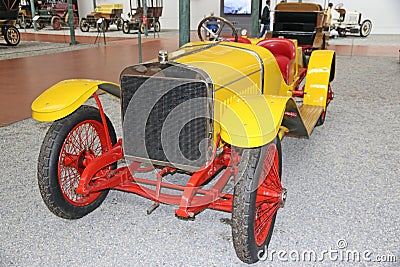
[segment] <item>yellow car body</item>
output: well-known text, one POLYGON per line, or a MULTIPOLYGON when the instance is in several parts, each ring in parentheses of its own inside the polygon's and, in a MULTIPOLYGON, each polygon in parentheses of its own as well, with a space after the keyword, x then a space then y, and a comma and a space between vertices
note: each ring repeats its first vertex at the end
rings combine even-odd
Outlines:
MULTIPOLYGON (((219 133, 224 141, 233 145, 241 147, 259 147, 269 142, 278 134, 283 137, 284 132, 291 134, 294 128, 304 128, 306 123, 292 95, 299 83, 299 73, 303 67, 301 60, 301 49, 296 47, 296 57, 292 72, 294 74, 291 83, 287 84, 284 79, 273 54, 268 50, 255 44, 259 40, 255 39, 254 44, 246 44, 231 42, 193 42, 186 45, 169 55, 173 62, 201 69, 209 75, 213 83, 214 111, 213 117, 214 121, 214 139, 219 133), (295 125, 291 127, 283 124, 285 112, 289 110, 296 114, 295 125)), ((40 121, 47 121, 56 120, 69 115, 87 100, 96 91, 106 84, 111 85, 115 88, 119 85, 104 81, 75 79, 63 81, 53 86, 47 90, 32 103, 32 117, 40 121)), ((334 78, 335 52, 327 50, 316 50, 311 55, 308 66, 305 80, 303 105, 321 107, 315 111, 321 114, 326 108, 327 98, 330 82, 334 78)), ((315 120, 307 133, 295 133, 291 135, 307 137, 314 126, 315 120)), ((293 40, 295 46, 297 41, 293 40)))

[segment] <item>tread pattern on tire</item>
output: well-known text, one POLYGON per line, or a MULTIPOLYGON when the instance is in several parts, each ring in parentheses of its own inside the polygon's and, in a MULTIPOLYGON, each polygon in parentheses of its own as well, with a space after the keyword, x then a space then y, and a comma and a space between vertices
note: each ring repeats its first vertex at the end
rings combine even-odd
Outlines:
MULTIPOLYGON (((232 217, 232 232, 233 242, 237 256, 245 263, 254 263, 259 261, 258 252, 266 248, 264 247, 269 245, 275 222, 276 214, 273 216, 269 232, 264 243, 259 247, 257 246, 254 234, 254 215, 252 218, 250 214, 255 211, 255 207, 252 207, 252 201, 255 205, 256 195, 251 193, 257 191, 259 180, 262 170, 262 166, 259 166, 259 161, 263 162, 268 145, 262 147, 249 149, 243 149, 241 159, 239 164, 237 178, 234 193, 232 217)), ((279 174, 281 177, 281 152, 280 141, 277 136, 274 141, 277 147, 279 160, 279 174)))
POLYGON ((251 227, 248 215, 243 218, 238 215, 243 214, 245 210, 249 210, 251 200, 250 198, 251 186, 257 164, 257 158, 260 153, 260 149, 247 150, 246 148, 243 152, 240 164, 239 165, 238 179, 235 187, 233 207, 234 210, 239 210, 239 212, 232 212, 232 232, 235 249, 238 257, 243 261, 247 263, 254 263, 255 261, 251 252, 250 244, 248 240, 253 238, 249 234, 251 227), (243 227, 235 227, 236 225, 243 224, 243 227), (244 166, 239 166, 242 164, 247 164, 244 166))
MULTIPOLYGON (((91 203, 85 206, 79 207, 74 206, 68 203, 61 194, 61 190, 54 190, 55 186, 59 187, 58 180, 56 185, 52 179, 51 169, 54 162, 51 162, 52 158, 52 153, 57 153, 57 158, 65 138, 60 137, 64 127, 74 127, 73 123, 76 117, 83 116, 100 116, 98 109, 90 106, 83 105, 77 110, 75 112, 64 118, 54 122, 50 127, 45 137, 39 154, 37 170, 38 176, 38 185, 44 202, 51 212, 60 217, 67 219, 78 219, 90 213, 100 205, 108 194, 108 190, 104 190, 98 198, 91 203), (63 210, 62 206, 66 206, 63 210)), ((108 117, 106 117, 111 138, 112 143, 116 144, 116 137, 114 128, 108 117)), ((66 136, 68 133, 64 133, 66 136)))

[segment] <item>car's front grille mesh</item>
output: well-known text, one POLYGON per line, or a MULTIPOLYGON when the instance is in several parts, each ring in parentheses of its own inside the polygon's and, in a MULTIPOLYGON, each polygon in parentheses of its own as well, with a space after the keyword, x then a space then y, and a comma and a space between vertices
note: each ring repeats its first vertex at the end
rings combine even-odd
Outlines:
POLYGON ((207 85, 204 81, 197 80, 130 76, 123 76, 121 80, 122 96, 122 107, 124 142, 124 151, 125 155, 139 158, 150 159, 161 165, 172 165, 187 166, 187 169, 195 169, 205 164, 207 157, 206 155, 208 144, 210 114, 208 110, 207 85))

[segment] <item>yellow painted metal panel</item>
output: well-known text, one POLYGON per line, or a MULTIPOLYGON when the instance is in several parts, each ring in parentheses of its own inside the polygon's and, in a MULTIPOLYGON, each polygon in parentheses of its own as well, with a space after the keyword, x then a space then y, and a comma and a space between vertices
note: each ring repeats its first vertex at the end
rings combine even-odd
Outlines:
POLYGON ((335 54, 334 51, 328 50, 316 50, 311 55, 306 76, 305 92, 304 99, 304 104, 309 105, 313 105, 322 106, 326 109, 326 100, 331 72, 332 64, 334 62, 334 58, 335 54))
POLYGON ((225 110, 221 118, 218 122, 218 127, 221 131, 220 133, 223 140, 235 146, 248 148, 261 146, 273 140, 279 133, 287 101, 289 100, 289 97, 285 97, 258 95, 245 95, 240 97, 235 98, 230 104, 226 106, 225 110))
POLYGON ((39 121, 53 121, 64 117, 70 114, 78 108, 98 89, 98 85, 103 84, 110 84, 119 85, 109 82, 96 80, 74 79, 72 80, 68 80, 62 81, 54 85, 41 94, 41 95, 34 100, 31 106, 33 118, 39 121))

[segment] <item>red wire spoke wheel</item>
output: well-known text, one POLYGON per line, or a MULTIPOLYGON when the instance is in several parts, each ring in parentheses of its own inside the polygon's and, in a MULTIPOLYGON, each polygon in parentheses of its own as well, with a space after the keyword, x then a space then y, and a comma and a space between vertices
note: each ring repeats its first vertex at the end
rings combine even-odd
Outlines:
POLYGON ((250 149, 243 149, 236 179, 234 194, 232 218, 232 230, 233 242, 237 256, 243 261, 247 263, 253 263, 258 261, 268 246, 271 239, 278 209, 283 206, 286 199, 286 191, 281 184, 281 148, 279 138, 275 138, 272 142, 260 148, 250 149))
POLYGON ((105 152, 107 142, 103 125, 98 120, 87 120, 79 123, 72 129, 65 140, 61 149, 60 157, 58 167, 58 175, 60 187, 63 195, 68 202, 76 206, 83 206, 91 203, 102 193, 100 192, 85 195, 76 194, 75 189, 78 185, 80 180, 80 177, 84 170, 91 160, 105 152))
POLYGON ((280 179, 279 167, 280 165, 278 151, 275 144, 270 144, 267 149, 262 167, 262 171, 259 180, 259 185, 256 192, 255 215, 254 233, 257 246, 262 246, 267 238, 276 215, 277 211, 281 205, 283 190, 280 179))
MULTIPOLYGON (((60 217, 68 219, 75 219, 80 218, 91 212, 99 206, 108 194, 108 190, 83 195, 77 194, 75 190, 78 186, 82 173, 92 160, 99 156, 107 151, 107 135, 98 109, 88 106, 82 106, 68 116, 53 123, 49 129, 43 142, 39 156, 38 165, 38 182, 40 191, 43 199, 48 208, 55 214, 60 217)), ((106 116, 107 123, 112 144, 116 144, 116 136, 114 128, 106 116)), ((98 176, 117 166, 113 165, 105 169, 100 171, 98 176)), ((89 185, 96 181, 91 180, 89 185)))

